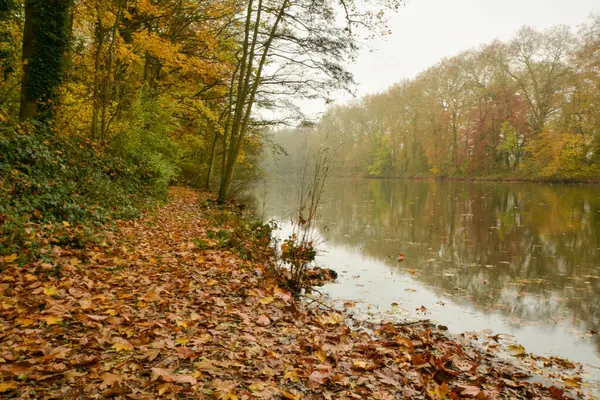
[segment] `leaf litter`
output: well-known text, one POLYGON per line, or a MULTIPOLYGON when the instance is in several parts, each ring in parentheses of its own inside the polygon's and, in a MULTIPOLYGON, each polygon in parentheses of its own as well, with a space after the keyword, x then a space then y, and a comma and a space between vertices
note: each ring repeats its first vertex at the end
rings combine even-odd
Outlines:
MULTIPOLYGON (((453 336, 426 320, 408 324, 352 322, 342 311, 305 307, 280 286, 270 272, 268 255, 261 262, 245 260, 229 248, 198 248, 192 240, 202 238, 207 242, 211 209, 197 207, 204 196, 188 189, 173 188, 169 204, 135 221, 117 221, 118 230, 107 230, 105 244, 74 249, 49 246, 45 259, 20 266, 15 255, 5 256, 1 265, 0 294, 0 395, 5 398, 74 399, 124 398, 131 399, 175 398, 260 399, 455 399, 464 398, 485 399, 518 398, 561 399, 582 397, 578 375, 564 376, 551 385, 527 380, 520 368, 473 344, 463 336, 453 336), (49 275, 47 265, 60 266, 61 274, 49 275)), ((524 349, 512 348, 513 355, 524 356, 524 349)), ((565 364, 564 369, 575 369, 575 365, 565 364)))

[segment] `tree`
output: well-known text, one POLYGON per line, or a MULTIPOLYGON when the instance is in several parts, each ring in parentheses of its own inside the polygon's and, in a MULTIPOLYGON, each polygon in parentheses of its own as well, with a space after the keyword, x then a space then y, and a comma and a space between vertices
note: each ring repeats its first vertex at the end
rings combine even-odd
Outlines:
POLYGON ((479 49, 467 51, 441 61, 412 79, 395 85, 383 93, 366 97, 349 105, 332 107, 323 117, 309 145, 315 147, 330 142, 331 138, 344 143, 339 152, 341 158, 337 172, 359 175, 398 176, 427 172, 437 176, 476 174, 516 173, 545 178, 593 177, 600 162, 600 96, 600 18, 596 15, 589 24, 582 27, 576 39, 567 27, 560 26, 540 32, 526 26, 508 43, 496 41, 479 49))
POLYGON ((530 108, 530 134, 535 135, 542 132, 550 118, 559 110, 561 94, 566 85, 571 69, 568 63, 568 58, 573 49, 573 38, 568 27, 561 26, 550 29, 546 32, 540 32, 528 27, 522 28, 513 41, 506 45, 497 43, 496 58, 498 64, 516 83, 520 92, 526 100, 530 108))
MULTIPOLYGON (((381 26, 382 14, 374 13, 370 10, 361 11, 353 1, 317 0, 249 0, 246 7, 241 45, 241 52, 232 89, 231 113, 227 117, 225 148, 219 195, 220 201, 224 201, 228 195, 238 157, 252 120, 254 107, 258 104, 261 109, 274 109, 277 101, 281 105, 283 97, 292 96, 310 98, 325 97, 334 90, 349 89, 353 81, 352 76, 346 69, 344 65, 357 49, 358 36, 353 31, 359 27, 371 29, 381 26), (344 24, 338 23, 341 11, 344 24)), ((392 7, 399 5, 391 2, 392 7)))
POLYGON ((57 89, 63 80, 64 54, 68 48, 70 35, 69 10, 72 4, 72 0, 25 0, 25 20, 22 57, 24 68, 21 93, 20 120, 24 121, 30 118, 36 118, 44 120, 51 118, 53 105, 57 97, 57 89))

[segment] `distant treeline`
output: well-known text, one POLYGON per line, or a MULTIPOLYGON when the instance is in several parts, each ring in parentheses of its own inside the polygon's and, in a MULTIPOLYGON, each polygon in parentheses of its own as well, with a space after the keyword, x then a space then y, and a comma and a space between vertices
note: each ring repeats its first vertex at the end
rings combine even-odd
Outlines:
POLYGON ((600 16, 592 16, 590 22, 573 33, 569 27, 559 26, 542 32, 525 26, 509 43, 498 41, 441 61, 412 79, 399 82, 383 93, 368 96, 350 104, 331 107, 315 128, 305 128, 277 133, 274 141, 288 151, 289 157, 278 157, 276 171, 286 173, 299 170, 304 166, 307 154, 319 146, 337 147, 337 174, 382 177, 429 175, 434 176, 495 176, 549 179, 584 179, 600 177, 600 16))

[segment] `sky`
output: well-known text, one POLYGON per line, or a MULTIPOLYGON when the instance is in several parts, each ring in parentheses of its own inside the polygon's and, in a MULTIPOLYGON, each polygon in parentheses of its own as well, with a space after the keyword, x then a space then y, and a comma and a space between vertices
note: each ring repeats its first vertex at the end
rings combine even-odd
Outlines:
MULTIPOLYGON (((539 29, 543 29, 562 24, 572 26, 575 30, 578 25, 588 22, 590 13, 600 14, 600 0, 410 0, 390 19, 389 24, 392 34, 380 39, 373 40, 361 51, 355 64, 350 67, 358 84, 356 91, 358 96, 380 92, 402 79, 411 78, 446 57, 455 55, 463 51, 491 42, 495 39, 510 40, 522 26, 528 25, 539 29)), ((306 113, 313 115, 325 111, 324 101, 314 101, 301 104, 306 113)), ((351 95, 341 94, 335 98, 337 104, 352 100, 351 95)))

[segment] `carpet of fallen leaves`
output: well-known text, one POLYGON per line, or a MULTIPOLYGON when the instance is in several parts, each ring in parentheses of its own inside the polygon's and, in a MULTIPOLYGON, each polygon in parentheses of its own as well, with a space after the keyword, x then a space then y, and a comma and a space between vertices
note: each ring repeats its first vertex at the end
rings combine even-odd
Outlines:
POLYGON ((168 205, 140 220, 119 222, 119 230, 108 234, 105 245, 78 249, 54 248, 52 259, 19 266, 12 255, 0 259, 0 398, 118 398, 141 399, 166 398, 275 399, 429 399, 566 398, 562 389, 525 381, 518 370, 426 323, 349 327, 341 313, 293 306, 292 295, 278 287, 276 280, 269 277, 263 264, 241 260, 232 250, 198 249, 192 240, 206 237, 208 210, 198 208, 200 195, 188 189, 174 188, 168 205), (43 272, 60 265, 63 274, 58 278, 43 272))

